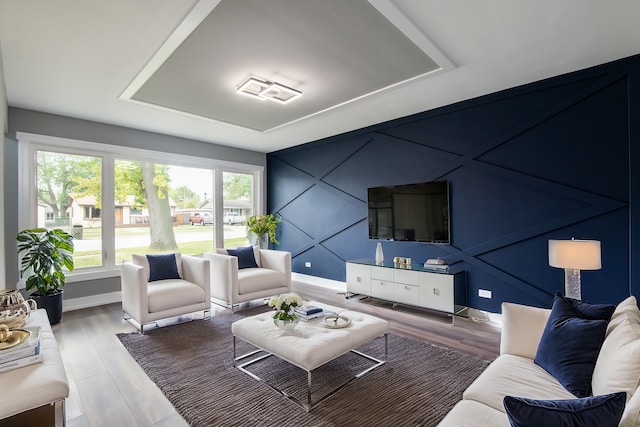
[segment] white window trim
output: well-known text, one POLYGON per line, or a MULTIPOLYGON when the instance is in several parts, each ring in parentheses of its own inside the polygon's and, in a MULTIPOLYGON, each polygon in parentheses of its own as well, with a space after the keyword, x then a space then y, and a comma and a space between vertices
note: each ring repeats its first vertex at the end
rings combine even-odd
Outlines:
MULTIPOLYGON (((18 226, 20 230, 36 227, 37 221, 37 212, 30 208, 38 203, 35 188, 36 151, 41 150, 99 157, 103 158, 102 171, 102 191, 104 200, 113 200, 115 196, 113 185, 104 185, 113 182, 113 165, 116 159, 121 158, 150 161, 178 166, 210 169, 214 171, 214 212, 216 218, 223 218, 222 172, 250 173, 254 175, 253 201, 256 214, 264 214, 264 166, 179 154, 108 144, 22 132, 17 132, 19 163, 18 226)), ((111 231, 107 236, 103 231, 103 267, 85 268, 67 274, 67 282, 73 282, 120 276, 120 269, 114 260, 107 259, 109 253, 115 255, 115 240, 111 231)), ((111 204, 102 206, 102 230, 115 230, 115 207, 111 204)), ((223 222, 215 220, 214 239, 214 247, 223 247, 223 222)))

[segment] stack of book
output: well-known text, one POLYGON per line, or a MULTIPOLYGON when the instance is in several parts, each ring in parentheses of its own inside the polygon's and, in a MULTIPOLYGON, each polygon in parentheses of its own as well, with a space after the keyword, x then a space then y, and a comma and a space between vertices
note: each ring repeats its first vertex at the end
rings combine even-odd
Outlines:
POLYGON ((448 273, 449 272, 449 268, 450 266, 446 264, 440 264, 425 262, 423 266, 424 270, 427 271, 444 273, 448 273))
POLYGON ((40 352, 40 326, 35 327, 29 327, 21 329, 30 333, 29 337, 23 342, 13 347, 7 348, 0 350, 0 373, 36 364, 42 362, 42 356, 40 352))
POLYGON ((294 311, 298 318, 303 321, 308 321, 313 319, 319 317, 323 316, 324 312, 322 308, 313 306, 301 306, 295 308, 294 311))

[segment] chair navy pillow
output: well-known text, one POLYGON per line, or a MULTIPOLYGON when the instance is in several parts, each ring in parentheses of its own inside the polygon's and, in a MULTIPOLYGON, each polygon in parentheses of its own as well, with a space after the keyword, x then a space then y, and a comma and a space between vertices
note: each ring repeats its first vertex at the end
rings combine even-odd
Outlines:
POLYGON ((149 282, 168 279, 179 279, 181 278, 178 272, 175 253, 171 253, 169 254, 146 255, 149 265, 149 282))
POLYGON ((227 253, 232 256, 236 256, 238 259, 238 269, 251 268, 258 268, 258 266, 255 259, 254 250, 252 246, 246 247, 239 247, 235 249, 228 249, 227 253))
POLYGON ((598 355, 605 338, 608 323, 615 309, 614 305, 596 304, 591 304, 568 298, 557 292, 555 296, 551 312, 538 347, 534 362, 552 375, 569 391, 577 397, 586 397, 591 395, 591 385, 592 377, 598 355))
POLYGON ((579 399, 557 400, 537 400, 519 397, 505 396, 503 403, 507 416, 512 427, 538 427, 542 426, 549 427, 582 427, 587 426, 610 427, 617 427, 623 414, 626 398, 626 392, 619 392, 610 394, 579 399))

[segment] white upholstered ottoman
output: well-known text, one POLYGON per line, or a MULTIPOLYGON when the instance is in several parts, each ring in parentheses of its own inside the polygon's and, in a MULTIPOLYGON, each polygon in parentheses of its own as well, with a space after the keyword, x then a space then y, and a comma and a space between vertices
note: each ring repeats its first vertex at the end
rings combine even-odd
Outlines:
POLYGON ((273 322, 273 311, 239 320, 232 324, 234 365, 259 381, 263 380, 245 368, 269 356, 274 355, 306 371, 308 376, 307 387, 307 402, 301 402, 270 384, 264 382, 275 390, 294 401, 308 411, 314 406, 339 390, 354 379, 385 363, 384 361, 365 354, 354 349, 378 337, 385 337, 385 360, 387 355, 387 339, 388 321, 366 314, 347 310, 311 301, 310 305, 323 307, 326 311, 335 312, 350 319, 351 323, 348 327, 339 329, 330 329, 323 327, 321 317, 307 322, 300 322, 294 331, 288 332, 277 328, 273 322), (311 402, 311 386, 313 370, 348 352, 353 352, 372 361, 373 365, 361 372, 339 387, 315 402, 311 402), (259 349, 240 356, 236 356, 236 338, 240 338, 259 349), (241 363, 245 359, 262 352, 267 353, 241 363))

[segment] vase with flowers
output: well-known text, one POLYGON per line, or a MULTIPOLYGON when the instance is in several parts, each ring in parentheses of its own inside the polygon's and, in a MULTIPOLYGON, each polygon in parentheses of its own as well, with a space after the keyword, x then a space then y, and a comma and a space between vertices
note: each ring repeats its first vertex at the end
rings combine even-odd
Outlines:
POLYGON ((280 244, 276 237, 276 229, 281 220, 280 218, 276 217, 272 214, 256 216, 250 217, 247 222, 247 229, 253 236, 253 244, 257 245, 261 248, 265 249, 269 242, 276 244, 280 244))
POLYGON ((287 294, 272 297, 267 301, 268 305, 276 311, 273 316, 274 324, 279 328, 287 330, 292 330, 297 326, 298 320, 294 310, 296 306, 300 306, 304 303, 301 297, 293 293, 287 294))

